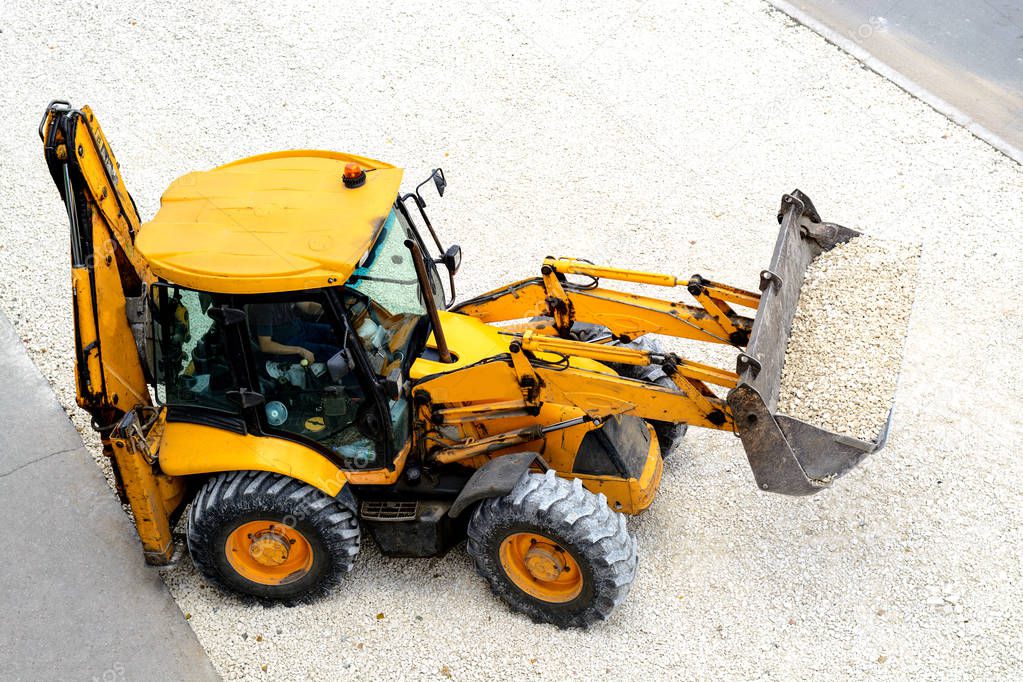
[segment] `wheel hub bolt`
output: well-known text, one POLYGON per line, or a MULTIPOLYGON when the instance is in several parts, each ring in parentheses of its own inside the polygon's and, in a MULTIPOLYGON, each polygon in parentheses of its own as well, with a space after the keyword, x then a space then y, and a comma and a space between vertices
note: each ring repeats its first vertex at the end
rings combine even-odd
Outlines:
POLYGON ((287 559, 290 552, 290 544, 287 538, 273 531, 266 531, 256 535, 249 547, 249 553, 255 561, 264 566, 277 566, 283 564, 287 559))
POLYGON ((565 565, 558 552, 551 547, 541 544, 534 544, 527 552, 525 558, 525 565, 532 575, 539 580, 550 581, 556 580, 565 570, 565 565))

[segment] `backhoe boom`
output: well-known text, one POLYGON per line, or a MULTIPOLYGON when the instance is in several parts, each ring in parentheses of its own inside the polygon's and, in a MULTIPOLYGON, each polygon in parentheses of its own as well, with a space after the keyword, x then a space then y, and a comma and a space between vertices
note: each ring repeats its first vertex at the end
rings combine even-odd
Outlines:
POLYGON ((78 112, 63 102, 54 102, 47 108, 40 125, 46 161, 63 199, 69 220, 71 246, 78 403, 92 414, 97 424, 109 428, 126 412, 137 406, 151 405, 142 362, 126 314, 127 299, 144 296, 144 283, 151 279, 148 267, 135 251, 133 243, 141 225, 134 205, 121 179, 117 162, 91 110, 87 106, 78 112))
POLYGON ((156 471, 148 435, 155 416, 141 353, 127 313, 129 308, 144 310, 148 287, 154 276, 133 244, 141 226, 136 208, 121 179, 118 164, 89 106, 76 111, 67 102, 53 102, 47 107, 39 127, 47 164, 64 202, 70 227, 72 285, 77 403, 89 413, 102 438, 104 453, 111 458, 121 500, 130 504, 148 562, 164 565, 172 558, 173 548, 170 519, 182 500, 184 482, 156 471))

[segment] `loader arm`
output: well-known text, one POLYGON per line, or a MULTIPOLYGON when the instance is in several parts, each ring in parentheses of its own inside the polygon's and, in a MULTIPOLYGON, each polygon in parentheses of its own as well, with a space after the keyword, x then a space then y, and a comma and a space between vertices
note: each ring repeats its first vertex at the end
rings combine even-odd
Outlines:
POLYGON ((124 185, 116 159, 90 107, 75 110, 66 102, 53 102, 46 109, 39 128, 47 164, 64 203, 70 230, 72 295, 77 403, 91 415, 93 426, 101 435, 105 455, 111 458, 120 496, 132 509, 147 560, 159 564, 169 561, 173 552, 170 518, 181 502, 184 489, 183 480, 163 475, 155 465, 150 427, 157 421, 147 382, 145 366, 132 326, 135 321, 142 337, 147 286, 154 280, 149 267, 134 247, 141 225, 135 205, 124 185), (129 321, 129 310, 139 318, 129 321))
MULTIPOLYGON (((806 268, 816 256, 860 234, 854 230, 822 221, 809 197, 798 190, 783 196, 777 216, 780 227, 770 265, 759 273, 759 294, 694 276, 685 278, 597 265, 574 259, 544 259, 540 277, 522 280, 461 303, 452 310, 490 323, 517 321, 501 329, 518 337, 510 342, 509 363, 528 409, 548 401, 573 405, 597 424, 617 414, 732 431, 741 439, 759 488, 789 495, 813 495, 885 444, 888 425, 871 441, 863 441, 830 432, 777 411, 782 366, 806 268), (735 372, 688 361, 673 354, 659 354, 607 343, 613 341, 627 343, 645 334, 658 334, 732 346, 738 349, 735 372), (621 377, 575 367, 570 358, 585 358, 611 364, 660 365, 677 390, 651 382, 621 377), (601 279, 672 288, 684 287, 695 304, 665 300, 600 287, 601 279), (573 339, 572 326, 578 321, 608 327, 610 337, 584 342, 573 339), (592 278, 589 284, 570 282, 567 274, 592 278), (753 310, 753 318, 736 311, 734 306, 753 310), (551 353, 565 361, 550 363, 551 353)), ((523 431, 515 436, 521 444, 537 434, 523 431)))
POLYGON ((577 341, 567 338, 574 322, 595 323, 607 327, 616 339, 626 342, 646 334, 659 334, 743 348, 748 341, 754 320, 736 312, 732 305, 757 310, 761 295, 708 280, 697 274, 689 278, 596 265, 581 260, 546 258, 541 268, 541 277, 515 283, 463 303, 454 310, 490 322, 541 317, 509 329, 522 335, 521 341, 511 343, 511 357, 520 385, 533 383, 541 389, 535 395, 537 402, 552 401, 576 405, 596 422, 618 414, 629 414, 647 419, 729 430, 734 428, 728 403, 707 385, 715 385, 731 391, 738 384, 738 373, 690 361, 673 354, 661 354, 609 344, 577 341), (678 390, 640 381, 567 366, 554 369, 536 357, 545 353, 630 365, 660 365, 678 390), (685 289, 697 306, 599 287, 600 278, 639 284, 685 289), (588 276, 594 281, 588 286, 568 282, 566 275, 588 276))
POLYGON ((684 279, 669 275, 595 265, 580 260, 546 258, 541 267, 541 277, 520 281, 461 303, 452 310, 492 323, 540 316, 552 318, 552 323, 527 323, 517 328, 567 336, 574 322, 598 323, 609 328, 613 334, 627 341, 648 333, 653 333, 741 347, 747 343, 754 319, 738 313, 731 306, 736 305, 756 310, 761 295, 707 280, 699 275, 684 279), (697 305, 611 290, 598 286, 601 278, 638 284, 685 288, 697 305), (568 274, 587 276, 593 280, 588 286, 567 281, 568 274))
POLYGON ((738 377, 735 373, 682 359, 673 354, 660 354, 629 348, 602 345, 550 337, 527 330, 520 341, 510 345, 512 363, 521 384, 530 385, 533 377, 540 389, 537 393, 537 400, 569 403, 577 406, 595 420, 602 420, 618 414, 629 414, 651 420, 680 423, 725 430, 734 428, 726 401, 716 395, 706 384, 715 384, 729 389, 735 387, 738 377), (567 357, 583 357, 608 363, 639 365, 660 364, 677 388, 673 390, 647 382, 569 366, 554 365, 538 361, 536 353, 552 353, 567 357))

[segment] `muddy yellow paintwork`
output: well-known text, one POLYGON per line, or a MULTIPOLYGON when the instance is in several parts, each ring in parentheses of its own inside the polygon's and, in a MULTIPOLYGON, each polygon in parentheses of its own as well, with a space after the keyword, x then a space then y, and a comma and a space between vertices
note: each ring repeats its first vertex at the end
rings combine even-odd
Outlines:
POLYGON ((306 150, 266 154, 245 159, 207 171, 190 173, 175 180, 163 195, 157 216, 143 226, 136 245, 156 275, 170 282, 202 291, 229 293, 264 293, 317 288, 345 282, 372 244, 397 197, 403 170, 372 159, 334 152, 306 150), (341 179, 345 164, 354 162, 366 169, 366 184, 357 188, 346 188, 341 179))
MULTIPOLYGON (((71 269, 73 306, 74 310, 76 344, 82 349, 95 348, 98 336, 94 315, 94 302, 88 270, 83 267, 71 269)), ((94 350, 84 351, 84 362, 76 361, 75 372, 77 391, 77 402, 82 408, 87 408, 99 402, 103 397, 102 368, 99 353, 94 350)))
MULTIPOLYGON (((555 352, 576 357, 586 357, 603 362, 609 362, 639 366, 651 364, 651 352, 627 347, 596 344, 552 337, 547 335, 539 335, 533 331, 523 332, 522 345, 526 350, 555 352)), ((704 381, 728 388, 734 388, 738 380, 738 373, 678 358, 675 371, 689 378, 704 381)))
MULTIPOLYGON (((290 440, 239 434, 210 426, 157 420, 150 432, 147 457, 129 439, 104 437, 104 446, 115 462, 148 557, 166 561, 172 546, 169 519, 185 500, 185 479, 236 470, 270 471, 301 480, 334 497, 346 484, 389 485, 400 477, 410 453, 453 453, 447 460, 473 469, 508 451, 535 451, 562 476, 579 478, 590 491, 605 494, 611 507, 635 515, 651 505, 661 478, 662 460, 654 431, 640 478, 571 474, 582 438, 608 416, 623 414, 721 429, 733 428, 725 402, 706 386, 734 387, 735 373, 678 359, 673 377, 678 391, 620 377, 602 362, 649 363, 649 353, 552 337, 576 321, 600 323, 620 337, 652 333, 725 344, 730 334, 748 331, 752 320, 734 312, 729 303, 755 309, 760 295, 701 279, 696 306, 601 288, 576 286, 562 278, 568 274, 669 287, 686 287, 690 280, 564 259, 546 259, 538 277, 503 287, 439 315, 455 361, 447 364, 418 357, 409 372, 413 390, 429 397, 416 403, 417 421, 425 426, 399 454, 390 470, 344 471, 315 450, 290 440), (535 427, 588 417, 588 421, 540 435, 535 427), (513 444, 503 449, 472 449, 479 443, 513 444), (521 322, 539 316, 553 318, 553 322, 521 322), (503 329, 490 323, 511 322, 503 329)), ((159 279, 201 291, 244 294, 292 291, 343 285, 365 256, 397 198, 403 171, 374 159, 327 151, 289 151, 260 155, 181 177, 166 190, 156 217, 142 226, 121 178, 118 164, 92 112, 85 106, 75 125, 76 145, 56 149, 57 156, 73 154, 86 185, 93 240, 88 266, 71 270, 80 351, 97 342, 101 352, 85 351, 78 399, 95 416, 116 416, 151 400, 125 310, 125 298, 159 279), (344 186, 341 174, 349 162, 366 169, 366 184, 353 190, 344 186)), ((58 114, 50 111, 42 124, 47 132, 58 114)))
MULTIPOLYGON (((138 348, 127 319, 118 261, 113 252, 112 246, 109 254, 99 253, 93 264, 93 275, 95 282, 95 306, 98 323, 99 352, 102 358, 102 377, 104 384, 104 400, 121 409, 129 409, 135 406, 151 404, 148 387, 139 358, 138 348)), ((93 219, 93 242, 110 244, 111 234, 106 221, 96 212, 93 219)), ((91 292, 80 291, 76 281, 76 297, 91 297, 91 292)))
MULTIPOLYGON (((149 276, 148 267, 135 251, 133 239, 139 228, 139 220, 119 172, 119 166, 91 109, 86 105, 75 125, 75 148, 68 149, 66 141, 62 141, 63 153, 76 155, 94 210, 79 215, 79 221, 91 221, 92 250, 83 263, 72 267, 72 288, 78 346, 85 350, 85 367, 76 367, 79 405, 101 409, 128 409, 133 406, 150 404, 148 391, 133 337, 126 319, 122 275, 129 281, 149 276), (120 271, 122 264, 129 270, 125 274, 120 271), (90 273, 96 282, 90 282, 90 273)), ((44 124, 52 125, 52 114, 44 124)))
MULTIPOLYGON (((137 347, 126 316, 124 282, 138 286, 152 275, 132 243, 139 229, 139 219, 122 180, 118 164, 92 111, 85 106, 75 124, 75 145, 70 149, 67 140, 57 139, 62 155, 76 155, 92 210, 79 212, 78 219, 91 234, 92 249, 71 271, 76 346, 83 357, 75 366, 77 402, 108 428, 121 412, 152 404, 137 347)), ((131 439, 112 438, 104 431, 103 450, 112 460, 122 496, 132 510, 136 528, 147 559, 155 563, 165 563, 172 557, 173 542, 169 519, 183 499, 184 481, 165 475, 144 458, 131 439)), ((52 113, 44 123, 46 133, 53 122, 52 113)))
MULTIPOLYGON (((540 278, 522 280, 484 294, 456 306, 457 311, 491 323, 543 316, 554 318, 551 327, 564 331, 570 330, 572 322, 590 322, 605 326, 615 335, 635 338, 644 334, 661 334, 715 343, 733 343, 728 336, 737 331, 749 332, 752 326, 752 318, 736 313, 728 303, 754 309, 759 306, 760 294, 702 279, 698 280, 702 291, 695 296, 698 306, 612 290, 598 286, 588 287, 571 286, 562 282, 561 276, 572 274, 666 287, 686 287, 691 281, 667 275, 596 265, 577 260, 548 258, 543 263, 540 278)), ((539 333, 550 334, 552 330, 544 324, 527 325, 539 333)))
MULTIPOLYGON (((82 174, 92 198, 92 206, 101 216, 111 234, 94 243, 93 248, 97 258, 104 258, 113 253, 115 247, 121 250, 143 281, 151 281, 147 262, 136 250, 134 240, 140 229, 140 220, 120 173, 120 167, 91 108, 85 105, 81 110, 82 115, 75 124, 75 149, 65 149, 64 154, 76 154, 82 174)), ((46 121, 47 126, 52 123, 52 114, 46 121)))
POLYGON ((209 426, 186 423, 170 422, 165 425, 159 444, 159 463, 162 471, 173 476, 191 476, 238 470, 272 471, 304 482, 334 497, 347 482, 365 485, 386 485, 396 481, 401 472, 410 447, 406 447, 396 456, 394 469, 342 470, 320 453, 299 443, 279 438, 240 434, 209 426))
MULTIPOLYGON (((411 368, 410 377, 415 380, 437 373, 449 372, 469 366, 496 355, 508 353, 510 344, 516 337, 502 332, 502 328, 489 325, 474 317, 440 310, 439 315, 451 352, 455 355, 453 363, 444 363, 423 358, 417 359, 411 368)), ((612 372, 606 366, 588 358, 572 357, 571 365, 595 371, 612 372)), ((428 347, 436 349, 435 338, 431 335, 427 343, 428 347)), ((541 353, 541 357, 554 361, 558 360, 558 356, 541 353)))
MULTIPOLYGON (((160 471, 144 453, 148 449, 151 457, 153 443, 129 436, 108 438, 104 443, 104 452, 113 458, 123 496, 131 507, 137 532, 148 560, 153 563, 165 564, 172 558, 174 547, 170 517, 182 502, 184 493, 184 480, 170 476, 160 471)), ((155 441, 161 427, 157 426, 150 432, 155 441)))
MULTIPOLYGON (((666 287, 687 287, 691 280, 671 275, 632 270, 608 266, 597 265, 584 261, 565 258, 547 258, 543 263, 553 271, 565 274, 576 274, 620 281, 666 287)), ((759 306, 760 294, 743 290, 732 286, 705 280, 700 283, 706 287, 711 298, 721 300, 755 309, 759 306)))
POLYGON ((159 459, 161 471, 173 476, 184 476, 241 470, 271 471, 304 481, 332 497, 337 495, 348 479, 346 474, 322 455, 303 445, 283 439, 243 435, 209 426, 186 423, 171 422, 166 424, 159 449, 159 459))
POLYGON ((635 515, 644 511, 652 504, 660 484, 663 468, 663 461, 657 439, 651 428, 650 446, 646 462, 639 479, 633 478, 625 479, 609 476, 594 476, 578 474, 572 474, 581 480, 584 487, 596 494, 602 493, 607 497, 609 506, 626 514, 635 515))
MULTIPOLYGON (((536 415, 500 416, 525 403, 515 368, 507 361, 479 362, 501 354, 510 355, 509 344, 517 338, 501 333, 501 328, 488 325, 472 317, 451 313, 441 313, 441 321, 456 359, 454 363, 446 364, 420 358, 413 364, 411 376, 418 381, 415 388, 427 391, 435 408, 453 406, 450 416, 436 435, 475 441, 525 428, 535 424, 553 424, 586 415, 590 400, 581 400, 579 395, 568 398, 561 392, 562 400, 541 400, 536 415)), ((547 434, 544 438, 511 446, 486 455, 481 455, 458 461, 465 466, 475 468, 506 452, 537 451, 550 467, 567 477, 578 477, 589 490, 605 493, 611 505, 625 513, 636 514, 647 508, 654 497, 660 478, 661 457, 656 438, 651 430, 651 444, 643 473, 639 479, 624 479, 607 476, 588 476, 571 474, 580 443, 587 432, 597 427, 591 421, 547 434)), ((569 372, 550 370, 552 375, 582 372, 588 377, 618 378, 616 374, 598 361, 584 357, 571 357, 569 372)), ((612 413, 629 413, 633 407, 618 402, 612 413)), ((538 351, 539 357, 556 363, 560 356, 538 351)), ((642 384, 621 379, 638 389, 642 384)), ((558 390, 551 381, 551 390, 558 390)))

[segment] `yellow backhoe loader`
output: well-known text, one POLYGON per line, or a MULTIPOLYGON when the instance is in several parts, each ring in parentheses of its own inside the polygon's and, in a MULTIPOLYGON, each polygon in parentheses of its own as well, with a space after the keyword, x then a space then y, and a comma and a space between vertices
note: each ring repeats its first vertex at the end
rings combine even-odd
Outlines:
POLYGON ((78 405, 91 414, 150 564, 166 564, 175 557, 174 528, 187 509, 187 548, 197 568, 217 584, 261 600, 304 602, 325 594, 353 565, 365 530, 388 556, 440 555, 467 537, 467 550, 496 595, 536 621, 578 628, 606 618, 628 593, 638 556, 625 519, 649 508, 659 487, 663 458, 688 425, 738 435, 762 490, 794 495, 814 494, 882 445, 831 434, 776 411, 783 356, 805 269, 813 257, 858 233, 821 220, 809 199, 798 190, 782 198, 777 248, 754 293, 694 275, 686 279, 558 258, 545 259, 538 275, 455 304, 453 279, 462 258, 459 246, 444 248, 424 209, 423 188, 432 183, 442 196, 447 182, 440 168, 410 193, 401 193, 402 170, 377 160, 328 151, 283 151, 248 158, 174 180, 153 219, 143 225, 94 113, 59 101, 48 105, 39 127, 46 161, 65 205, 69 223, 78 405), (736 371, 694 362, 663 350, 658 335, 735 347, 736 371), (604 288, 605 280, 664 287, 673 301, 604 288))

